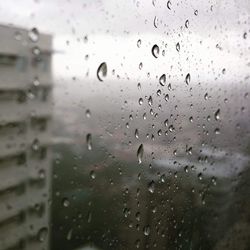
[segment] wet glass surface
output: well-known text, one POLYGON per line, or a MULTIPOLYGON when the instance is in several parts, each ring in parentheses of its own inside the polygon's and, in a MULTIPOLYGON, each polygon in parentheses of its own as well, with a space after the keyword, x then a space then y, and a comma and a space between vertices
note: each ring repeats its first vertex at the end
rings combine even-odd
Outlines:
POLYGON ((0 2, 0 148, 0 249, 49 249, 54 250, 121 249, 229 249, 246 250, 250 248, 250 99, 249 95, 250 87, 250 2, 237 0, 135 1, 95 0, 89 1, 29 0, 19 1, 10 0, 0 2))

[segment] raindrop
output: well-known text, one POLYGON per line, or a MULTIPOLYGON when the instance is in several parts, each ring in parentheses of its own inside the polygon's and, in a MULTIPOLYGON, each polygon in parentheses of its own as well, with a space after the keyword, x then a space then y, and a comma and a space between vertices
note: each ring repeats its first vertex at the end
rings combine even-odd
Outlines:
POLYGON ((161 90, 159 88, 157 91, 157 96, 160 96, 161 94, 161 90))
POLYGON ((197 17, 198 13, 198 10, 195 10, 194 12, 194 16, 195 14, 197 17))
POLYGON ((170 82, 168 85, 168 90, 171 91, 172 90, 172 86, 170 82))
POLYGON ((32 48, 32 52, 35 56, 39 56, 41 53, 41 51, 39 47, 37 46, 36 46, 32 48))
POLYGON ((189 119, 189 120, 192 124, 193 121, 193 119, 192 115, 189 119))
POLYGON ((143 116, 143 120, 146 120, 146 113, 144 113, 143 116))
POLYGON ((150 96, 148 100, 149 107, 150 106, 152 106, 153 102, 152 96, 150 96))
POLYGON ((176 49, 179 53, 180 49, 180 45, 179 41, 176 45, 176 49))
POLYGON ((72 239, 72 237, 73 229, 70 229, 67 234, 66 238, 68 241, 72 239))
POLYGON ((139 138, 139 134, 138 129, 135 129, 135 138, 138 139, 139 138))
POLYGON ((46 227, 42 227, 38 232, 37 237, 39 242, 44 242, 46 239, 48 233, 48 229, 46 227))
POLYGON ((169 99, 169 95, 167 93, 165 96, 165 99, 168 103, 169 99))
POLYGON ((14 35, 15 40, 20 41, 22 39, 22 35, 21 32, 17 31, 16 31, 14 35))
POLYGON ((148 190, 150 193, 154 193, 155 189, 155 183, 156 182, 152 181, 148 184, 148 190))
POLYGON ((159 27, 158 26, 158 19, 155 15, 153 23, 155 28, 159 27))
POLYGON ((28 33, 28 35, 29 39, 33 42, 37 42, 39 39, 39 30, 38 32, 37 28, 32 28, 28 33))
POLYGON ((139 98, 139 102, 138 100, 139 105, 142 105, 143 103, 143 98, 139 98))
POLYGON ((164 122, 164 124, 167 128, 168 124, 168 120, 167 118, 164 122))
POLYGON ((87 109, 85 113, 86 117, 89 118, 91 117, 91 113, 89 109, 87 109))
POLYGON ((160 177, 160 179, 161 183, 165 183, 166 182, 166 178, 165 174, 162 174, 160 177))
POLYGON ((38 77, 35 77, 33 81, 33 85, 36 87, 40 85, 40 82, 38 77))
POLYGON ((160 76, 162 77, 159 78, 159 83, 162 85, 160 86, 164 86, 166 82, 166 75, 164 74, 160 76))
POLYGON ((63 198, 62 203, 64 207, 69 207, 70 203, 68 199, 67 198, 63 198))
POLYGON ((96 174, 94 170, 92 170, 91 169, 90 174, 91 179, 95 179, 96 178, 96 174))
POLYGON ((215 134, 218 135, 220 134, 220 132, 219 128, 216 128, 214 131, 215 134))
POLYGON ((139 164, 143 163, 142 162, 142 159, 144 151, 143 144, 141 144, 138 149, 137 152, 137 156, 139 164))
POLYGON ((141 40, 140 38, 137 42, 137 47, 140 48, 141 44, 141 40))
POLYGON ((152 50, 151 49, 152 55, 156 58, 158 58, 160 50, 159 49, 158 45, 154 44, 156 45, 153 45, 152 50))
POLYGON ((107 64, 104 62, 102 62, 99 66, 97 70, 97 77, 99 81, 103 81, 103 77, 104 79, 107 75, 107 64))
POLYGON ((31 147, 33 151, 38 151, 40 147, 40 143, 39 143, 38 139, 35 139, 32 144, 31 147))
POLYGON ((189 73, 186 75, 185 81, 188 86, 190 83, 191 77, 189 73))
POLYGON ((216 121, 220 120, 220 109, 219 109, 215 112, 214 117, 216 121))
POLYGON ((150 226, 148 225, 144 227, 143 230, 145 236, 149 236, 150 232, 150 226))
POLYGON ((208 93, 205 93, 204 98, 206 100, 208 100, 208 93))
POLYGON ((140 62, 139 67, 140 71, 143 67, 143 63, 141 62, 140 62))
POLYGON ((170 11, 171 10, 171 6, 172 4, 170 0, 167 2, 167 7, 170 11))
POLYGON ((185 27, 188 28, 189 26, 189 20, 186 20, 185 23, 185 27))
POLYGON ((92 150, 92 136, 89 132, 86 136, 87 148, 88 150, 92 150))

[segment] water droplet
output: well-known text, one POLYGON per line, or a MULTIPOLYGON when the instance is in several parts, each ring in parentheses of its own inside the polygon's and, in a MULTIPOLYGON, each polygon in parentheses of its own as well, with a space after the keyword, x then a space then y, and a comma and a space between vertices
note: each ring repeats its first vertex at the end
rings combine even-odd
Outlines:
POLYGON ((138 100, 139 105, 142 105, 143 103, 143 98, 139 98, 139 102, 138 100))
POLYGON ((219 109, 215 112, 214 117, 217 122, 220 118, 220 109, 219 109))
POLYGON ((39 30, 38 32, 37 28, 32 28, 28 33, 28 35, 29 39, 33 42, 37 42, 39 39, 39 30))
POLYGON ((156 182, 152 181, 148 184, 148 190, 150 193, 154 193, 155 189, 155 183, 156 182))
POLYGON ((156 45, 153 45, 152 50, 151 49, 152 55, 156 58, 158 58, 160 50, 159 49, 158 45, 154 44, 156 45))
POLYGON ((135 138, 138 139, 139 138, 139 134, 138 129, 135 129, 135 138))
POLYGON ((46 240, 48 232, 48 229, 46 227, 42 227, 38 232, 37 237, 39 242, 44 242, 46 240))
POLYGON ((38 77, 34 77, 34 78, 33 82, 32 82, 35 87, 39 86, 40 84, 39 78, 38 77))
POLYGON ((89 132, 86 136, 87 148, 88 150, 92 150, 92 136, 89 132))
POLYGON ((139 69, 141 70, 143 67, 143 63, 141 61, 139 64, 139 69))
POLYGON ((36 46, 32 48, 32 52, 35 56, 39 56, 41 53, 41 51, 39 47, 37 46, 36 46))
POLYGON ((142 162, 142 159, 144 151, 143 144, 141 144, 138 149, 137 152, 137 156, 139 164, 143 163, 142 162))
POLYGON ((152 106, 153 102, 152 96, 149 96, 148 101, 149 106, 152 106))
POLYGON ((135 244, 136 248, 140 248, 140 240, 138 238, 135 242, 135 244))
POLYGON ((218 135, 220 134, 220 132, 219 128, 216 128, 214 131, 215 134, 218 135))
POLYGON ((143 120, 146 120, 146 113, 144 113, 143 116, 143 120))
POLYGON ((167 118, 164 122, 164 124, 167 128, 168 124, 168 120, 167 118))
POLYGON ((70 229, 67 234, 66 238, 68 241, 72 239, 72 237, 73 229, 70 229))
POLYGON ((107 64, 104 62, 102 62, 99 66, 97 70, 97 77, 99 81, 103 81, 103 77, 104 79, 107 75, 107 64))
POLYGON ((195 14, 197 17, 198 13, 198 10, 195 10, 194 12, 194 16, 195 14))
POLYGON ((162 77, 159 78, 159 83, 162 85, 160 86, 165 86, 166 80, 166 75, 164 74, 160 76, 162 77))
POLYGON ((141 83, 138 83, 137 86, 137 87, 140 91, 141 87, 141 83))
POLYGON ((247 38, 247 34, 248 33, 244 32, 243 37, 245 40, 247 38))
POLYGON ((193 121, 193 119, 192 115, 189 119, 189 120, 192 124, 193 121))
POLYGON ((96 174, 94 170, 92 170, 91 169, 90 174, 91 179, 95 179, 96 178, 96 174))
POLYGON ((161 183, 165 183, 166 182, 166 178, 165 174, 162 174, 160 177, 160 179, 161 183))
POLYGON ((168 90, 171 91, 172 90, 172 86, 170 82, 168 85, 168 90))
POLYGON ((40 144, 38 139, 35 139, 32 144, 31 147, 33 151, 38 151, 40 147, 40 144))
POLYGON ((176 49, 179 53, 180 49, 180 45, 179 41, 176 45, 176 49))
POLYGON ((167 7, 170 11, 171 10, 171 6, 172 4, 170 0, 167 2, 167 7))
POLYGON ((165 96, 165 101, 167 101, 168 103, 169 99, 169 95, 167 93, 165 96))
POLYGON ((185 27, 188 28, 189 26, 189 20, 186 20, 185 23, 185 27))
POLYGON ((16 31, 14 35, 15 40, 20 41, 22 39, 22 35, 21 32, 17 31, 16 31))
POLYGON ((158 26, 158 19, 155 15, 153 23, 155 28, 159 27, 158 26))
POLYGON ((204 98, 206 100, 208 100, 208 93, 205 93, 204 98))
POLYGON ((85 113, 86 117, 89 118, 91 117, 91 113, 89 109, 87 109, 85 113))
POLYGON ((186 75, 185 81, 188 86, 190 83, 191 77, 189 73, 186 75))
POLYGON ((70 203, 68 199, 67 198, 63 198, 62 203, 64 207, 69 207, 70 203))
POLYGON ((161 94, 161 90, 159 88, 157 91, 157 96, 160 96, 161 94))
POLYGON ((141 40, 140 38, 137 42, 137 47, 140 48, 141 44, 141 40))
POLYGON ((148 225, 144 227, 143 230, 145 236, 149 236, 150 232, 150 226, 148 225))

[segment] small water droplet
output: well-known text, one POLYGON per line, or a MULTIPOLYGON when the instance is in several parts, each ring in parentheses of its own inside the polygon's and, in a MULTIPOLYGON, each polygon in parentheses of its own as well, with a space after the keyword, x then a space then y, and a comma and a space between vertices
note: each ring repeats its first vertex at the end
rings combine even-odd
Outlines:
POLYGON ((89 132, 86 136, 87 148, 88 150, 92 150, 92 136, 89 132))
POLYGON ((141 46, 141 40, 140 38, 137 42, 137 47, 140 48, 141 46))
POLYGON ((99 66, 97 70, 97 77, 99 81, 103 81, 103 77, 104 79, 107 75, 107 66, 106 62, 102 62, 99 66))
POLYGON ((180 49, 180 45, 179 41, 176 45, 176 49, 179 53, 180 49))
POLYGON ((155 28, 159 27, 158 26, 158 19, 155 15, 153 23, 155 28))
POLYGON ((89 118, 91 117, 91 113, 89 109, 87 109, 85 113, 86 117, 89 118))
POLYGON ((69 207, 70 203, 68 199, 67 198, 63 198, 62 203, 64 207, 69 207))
POLYGON ((157 96, 160 96, 161 94, 161 90, 159 88, 157 91, 157 96))
POLYGON ((188 86, 190 83, 191 77, 189 73, 188 73, 185 78, 185 81, 188 86))
POLYGON ((149 236, 150 234, 150 226, 148 225, 144 227, 143 230, 145 236, 149 236))
POLYGON ((138 100, 139 105, 142 105, 143 103, 143 98, 139 98, 139 102, 138 100))
POLYGON ((192 124, 193 121, 193 119, 192 115, 189 119, 189 120, 192 124))
POLYGON ((32 52, 35 56, 39 56, 41 53, 41 51, 39 47, 37 46, 36 46, 32 48, 32 52))
POLYGON ((40 144, 38 139, 35 139, 32 144, 31 147, 33 151, 38 151, 40 147, 40 144))
POLYGON ((160 177, 160 179, 161 183, 165 183, 166 182, 166 178, 165 174, 162 174, 160 177))
POLYGON ((143 67, 143 63, 141 61, 139 64, 139 69, 141 70, 143 67))
POLYGON ((219 128, 216 128, 214 131, 215 134, 218 135, 220 134, 220 132, 219 128))
POLYGON ((152 181, 148 184, 148 190, 150 193, 154 193, 155 189, 155 183, 156 182, 152 181))
POLYGON ((219 109, 215 112, 214 117, 217 122, 220 118, 220 109, 219 109))
POLYGON ((137 152, 137 156, 139 164, 143 163, 142 162, 142 159, 144 151, 144 149, 143 144, 141 144, 138 149, 137 152))
POLYGON ((206 100, 208 100, 208 93, 205 93, 204 98, 206 100))
POLYGON ((29 39, 33 42, 37 42, 39 39, 39 30, 38 32, 37 28, 32 28, 28 33, 28 35, 29 39))
POLYGON ((66 238, 68 241, 72 239, 72 237, 73 229, 70 229, 67 234, 66 238))
POLYGON ((189 26, 189 20, 186 20, 185 23, 185 27, 188 28, 189 26))
POLYGON ((46 227, 42 227, 38 232, 37 237, 39 242, 44 242, 46 240, 48 232, 48 229, 46 227))
POLYGON ((198 10, 195 10, 194 12, 194 16, 195 14, 197 17, 198 13, 198 10))
POLYGON ((149 96, 148 101, 149 106, 152 106, 153 102, 152 96, 149 96))
POLYGON ((91 169, 90 174, 91 179, 95 179, 96 178, 96 174, 94 170, 92 170, 91 169))
POLYGON ((160 50, 158 46, 159 45, 154 44, 156 45, 153 45, 152 50, 151 49, 152 55, 156 58, 158 58, 160 50))
POLYGON ((162 85, 160 86, 165 86, 166 80, 166 75, 164 74, 160 76, 162 77, 159 78, 159 83, 162 85))
POLYGON ((138 129, 135 129, 135 138, 138 139, 139 138, 139 134, 138 129))
POLYGON ((167 101, 168 103, 169 99, 169 95, 167 93, 165 96, 165 101, 167 101))

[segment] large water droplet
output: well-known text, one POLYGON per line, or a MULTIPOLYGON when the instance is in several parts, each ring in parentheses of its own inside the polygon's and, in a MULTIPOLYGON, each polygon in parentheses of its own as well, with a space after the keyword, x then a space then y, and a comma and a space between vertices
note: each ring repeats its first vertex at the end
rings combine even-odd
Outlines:
POLYGON ((154 44, 156 45, 153 45, 152 49, 151 52, 152 50, 152 55, 156 58, 158 58, 159 54, 159 50, 160 52, 158 45, 154 44))
POLYGON ((171 6, 172 4, 170 0, 167 2, 167 7, 170 11, 171 10, 171 6))
POLYGON ((33 42, 37 42, 39 39, 39 30, 38 32, 37 28, 32 28, 28 33, 28 35, 29 39, 33 42))
POLYGON ((161 77, 159 79, 159 83, 163 86, 165 86, 166 80, 166 75, 165 74, 161 75, 161 77))
POLYGON ((86 136, 87 148, 88 150, 92 150, 92 136, 89 132, 86 136))
POLYGON ((107 75, 107 64, 104 62, 102 62, 98 68, 97 71, 97 77, 99 81, 103 81, 103 77, 104 79, 107 75))
POLYGON ((141 144, 138 149, 137 152, 137 156, 139 164, 143 163, 142 162, 142 159, 144 151, 143 144, 141 144))

